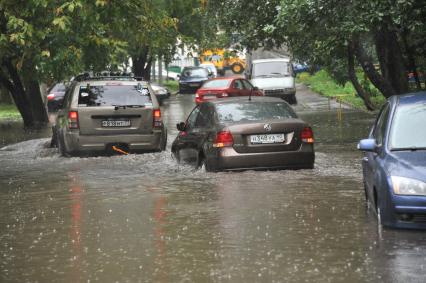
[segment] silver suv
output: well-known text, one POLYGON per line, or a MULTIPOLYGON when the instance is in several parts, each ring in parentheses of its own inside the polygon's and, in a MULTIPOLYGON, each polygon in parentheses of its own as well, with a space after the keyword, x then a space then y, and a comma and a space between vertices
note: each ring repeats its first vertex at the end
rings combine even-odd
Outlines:
POLYGON ((167 131, 163 123, 161 112, 158 101, 153 90, 148 82, 140 81, 130 77, 85 77, 74 81, 66 92, 62 107, 57 114, 56 122, 53 128, 53 136, 52 143, 57 146, 61 155, 66 156, 106 152, 112 153, 116 152, 127 153, 165 150, 167 139, 167 131))

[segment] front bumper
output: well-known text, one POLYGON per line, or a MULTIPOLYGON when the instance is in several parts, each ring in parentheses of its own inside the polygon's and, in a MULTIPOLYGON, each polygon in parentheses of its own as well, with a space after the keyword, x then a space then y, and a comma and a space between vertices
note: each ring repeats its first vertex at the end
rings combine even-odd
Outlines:
POLYGON ((200 83, 179 83, 179 93, 194 93, 202 86, 202 82, 200 83))
POLYGON ((391 196, 392 201, 388 205, 389 210, 390 214, 387 218, 384 223, 391 227, 399 228, 426 229, 426 196, 415 196, 395 195, 391 196))
POLYGON ((126 145, 126 149, 132 152, 153 151, 160 150, 161 146, 161 139, 164 134, 162 130, 155 130, 150 134, 142 134, 120 135, 109 136, 105 135, 80 135, 79 132, 75 131, 66 132, 64 136, 64 141, 67 152, 74 154, 81 154, 95 152, 105 152, 113 145, 126 145))
POLYGON ((314 149, 312 144, 302 144, 298 151, 276 152, 250 153, 238 153, 231 147, 227 147, 219 149, 212 149, 210 153, 206 157, 208 162, 211 166, 212 171, 252 170, 277 169, 298 169, 313 168, 315 158, 314 149))

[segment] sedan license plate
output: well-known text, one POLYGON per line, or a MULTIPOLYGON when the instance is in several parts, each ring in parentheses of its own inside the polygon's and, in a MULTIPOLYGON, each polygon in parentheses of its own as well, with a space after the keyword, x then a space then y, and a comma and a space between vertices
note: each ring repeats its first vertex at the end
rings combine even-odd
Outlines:
POLYGON ((103 120, 102 123, 102 127, 129 127, 131 125, 130 120, 103 120))
POLYGON ((189 84, 191 87, 197 87, 200 85, 197 83, 193 83, 189 84))
POLYGON ((264 134, 262 135, 252 135, 250 136, 250 140, 252 144, 266 144, 277 143, 281 143, 285 142, 285 138, 284 134, 264 134))

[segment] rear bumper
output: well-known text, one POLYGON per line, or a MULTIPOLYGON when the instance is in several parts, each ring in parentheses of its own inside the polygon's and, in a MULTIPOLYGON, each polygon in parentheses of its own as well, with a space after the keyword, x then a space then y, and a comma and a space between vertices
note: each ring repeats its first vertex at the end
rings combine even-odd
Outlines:
POLYGON ((80 135, 79 132, 69 132, 65 133, 64 138, 65 147, 68 153, 78 154, 96 152, 105 152, 111 145, 120 144, 125 144, 127 148, 130 152, 145 151, 151 151, 160 150, 161 146, 161 139, 164 134, 163 130, 156 130, 149 134, 116 135, 112 136, 102 135, 80 135))
POLYGON ((251 170, 276 169, 295 169, 312 168, 315 160, 314 147, 310 144, 302 144, 298 151, 280 152, 252 153, 238 153, 231 147, 227 147, 216 150, 212 150, 212 153, 207 156, 207 162, 211 165, 211 169, 214 171, 251 170))

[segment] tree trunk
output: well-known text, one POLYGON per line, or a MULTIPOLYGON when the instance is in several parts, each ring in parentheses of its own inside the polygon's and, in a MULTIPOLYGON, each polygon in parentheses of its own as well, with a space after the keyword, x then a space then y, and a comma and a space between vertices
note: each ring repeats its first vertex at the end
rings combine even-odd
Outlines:
POLYGON ((371 102, 369 93, 365 91, 359 82, 357 77, 356 75, 354 63, 354 57, 353 46, 350 44, 348 47, 348 74, 351 81, 358 95, 363 101, 367 109, 371 111, 374 110, 374 106, 371 102))
MULTIPOLYGON (((8 89, 14 101, 17 108, 21 115, 26 128, 31 128, 43 126, 48 123, 48 118, 45 107, 40 94, 39 85, 34 72, 27 73, 28 80, 25 87, 23 81, 18 73, 18 71, 10 59, 3 59, 2 64, 5 72, 3 72, 3 68, 0 71, 0 81, 2 85, 8 89)), ((33 71, 36 69, 33 66, 33 71)))
POLYGON ((404 64, 404 60, 398 40, 396 32, 390 30, 386 23, 385 23, 378 27, 378 30, 374 34, 376 50, 377 54, 380 64, 381 73, 385 80, 391 84, 394 91, 398 94, 406 93, 408 90, 408 83, 406 71, 404 64))
POLYGON ((405 53, 407 57, 408 63, 407 61, 408 65, 407 66, 409 71, 413 73, 414 78, 417 90, 421 90, 421 84, 418 73, 414 55, 415 53, 415 48, 412 47, 408 42, 407 38, 409 31, 405 30, 401 33, 401 35, 402 41, 406 52, 405 53))
POLYGON ((353 50, 356 57, 359 63, 370 80, 381 93, 387 98, 394 95, 398 94, 393 88, 391 84, 380 75, 375 69, 372 58, 367 54, 364 48, 361 44, 359 38, 355 37, 353 39, 353 50))
POLYGON ((148 47, 144 47, 140 49, 137 55, 133 55, 132 57, 133 65, 133 71, 136 77, 140 77, 144 79, 149 81, 150 79, 151 74, 150 74, 152 62, 152 58, 149 54, 149 49, 148 47))
POLYGON ((23 77, 24 75, 24 82, 26 91, 28 96, 30 100, 30 104, 33 117, 34 125, 37 127, 46 125, 48 122, 48 117, 45 104, 42 98, 42 95, 40 89, 40 85, 36 76, 37 72, 35 67, 31 60, 27 60, 23 66, 24 72, 23 77))

